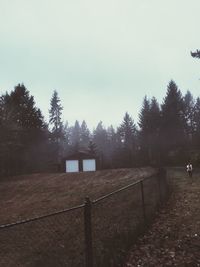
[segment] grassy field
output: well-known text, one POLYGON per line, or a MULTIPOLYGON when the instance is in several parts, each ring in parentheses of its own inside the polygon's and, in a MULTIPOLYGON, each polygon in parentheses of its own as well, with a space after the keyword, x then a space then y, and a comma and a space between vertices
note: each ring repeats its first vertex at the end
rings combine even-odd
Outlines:
POLYGON ((144 168, 142 169, 122 169, 106 170, 94 172, 77 173, 37 174, 18 176, 7 178, 1 181, 0 182, 0 201, 1 205, 0 214, 0 225, 14 222, 20 220, 57 211, 76 205, 82 204, 87 196, 91 197, 91 199, 95 199, 113 191, 125 185, 127 185, 143 177, 151 175, 154 171, 152 168, 144 168))
MULTIPOLYGON (((85 196, 95 199, 140 179, 154 174, 155 170, 148 168, 143 169, 130 169, 108 170, 93 172, 74 174, 37 174, 10 178, 0 182, 0 199, 1 203, 0 218, 0 224, 9 223, 24 219, 49 213, 84 203, 85 196)), ((23 267, 84 267, 84 233, 83 208, 74 212, 61 214, 40 220, 0 230, 0 267, 14 267, 18 266, 23 267)), ((120 263, 133 240, 143 219, 140 187, 136 186, 104 200, 99 204, 93 206, 92 213, 93 238, 94 254, 94 267, 101 267, 120 266, 120 263)), ((144 185, 144 190, 146 205, 146 212, 150 214, 156 207, 158 198, 157 185, 157 180, 153 178, 148 180, 144 185)))

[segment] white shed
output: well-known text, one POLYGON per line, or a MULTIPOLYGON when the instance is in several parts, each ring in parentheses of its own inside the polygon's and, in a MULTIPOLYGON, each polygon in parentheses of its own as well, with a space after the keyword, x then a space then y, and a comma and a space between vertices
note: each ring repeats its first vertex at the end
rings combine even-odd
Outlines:
POLYGON ((96 171, 96 160, 95 156, 88 153, 83 152, 79 152, 68 156, 65 160, 65 171, 68 172, 77 172, 96 171))

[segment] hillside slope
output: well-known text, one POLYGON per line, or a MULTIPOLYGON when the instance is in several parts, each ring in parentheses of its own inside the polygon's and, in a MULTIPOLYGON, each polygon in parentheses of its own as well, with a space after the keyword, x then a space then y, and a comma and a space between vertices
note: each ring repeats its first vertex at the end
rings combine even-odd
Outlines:
POLYGON ((161 212, 159 216, 146 235, 139 240, 137 244, 134 245, 129 255, 126 263, 123 267, 131 267, 135 266, 146 267, 163 267, 167 266, 192 267, 200 266, 200 173, 195 173, 192 180, 188 178, 184 171, 176 170, 171 170, 169 174, 174 178, 174 184, 175 188, 172 196, 166 207, 161 212))
POLYGON ((86 196, 89 196, 94 199, 111 192, 117 189, 141 178, 153 174, 155 170, 148 168, 143 168, 141 169, 123 169, 105 170, 93 172, 77 173, 66 173, 40 174, 24 175, 7 178, 0 182, 0 201, 1 205, 0 214, 0 224, 8 224, 20 220, 49 213, 70 207, 76 205, 82 204, 86 196))

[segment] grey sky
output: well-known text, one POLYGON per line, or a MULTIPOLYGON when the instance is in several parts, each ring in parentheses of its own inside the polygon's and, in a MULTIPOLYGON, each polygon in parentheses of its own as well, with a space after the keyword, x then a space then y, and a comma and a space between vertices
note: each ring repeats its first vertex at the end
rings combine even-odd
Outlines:
POLYGON ((64 107, 63 118, 73 124, 76 119, 81 120, 85 119, 89 126, 94 127, 101 119, 107 127, 111 124, 118 125, 122 120, 124 114, 127 110, 136 121, 145 94, 157 97, 160 103, 165 95, 168 82, 172 79, 176 82, 179 88, 184 93, 189 89, 195 97, 199 95, 200 83, 200 61, 191 58, 189 52, 200 47, 199 27, 200 23, 200 0, 185 1, 173 0, 75 0, 0 0, 0 93, 12 90, 16 84, 23 82, 28 89, 35 98, 37 106, 41 109, 47 120, 49 104, 54 88, 58 92, 64 107))

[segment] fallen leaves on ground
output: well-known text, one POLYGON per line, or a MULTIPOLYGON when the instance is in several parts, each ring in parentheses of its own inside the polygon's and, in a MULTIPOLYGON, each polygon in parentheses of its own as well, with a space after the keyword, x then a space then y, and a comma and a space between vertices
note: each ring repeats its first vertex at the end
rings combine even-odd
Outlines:
POLYGON ((193 181, 188 181, 187 177, 176 179, 174 179, 175 188, 170 199, 164 208, 160 212, 157 218, 146 234, 138 240, 138 242, 134 245, 129 253, 127 261, 123 267, 165 267, 169 266, 188 267, 196 267, 200 266, 200 176, 196 175, 193 181))

